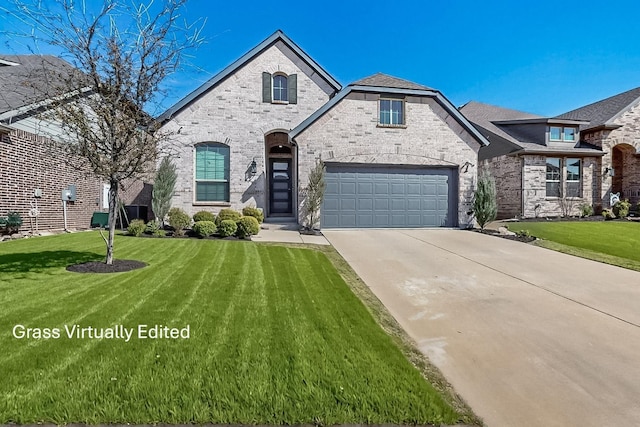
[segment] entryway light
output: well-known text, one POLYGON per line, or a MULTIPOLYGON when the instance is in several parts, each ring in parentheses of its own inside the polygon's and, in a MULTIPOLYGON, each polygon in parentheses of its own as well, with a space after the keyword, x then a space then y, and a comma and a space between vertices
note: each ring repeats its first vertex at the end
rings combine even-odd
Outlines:
POLYGON ((610 166, 606 166, 604 170, 604 175, 609 175, 607 176, 613 177, 614 175, 614 168, 610 166))

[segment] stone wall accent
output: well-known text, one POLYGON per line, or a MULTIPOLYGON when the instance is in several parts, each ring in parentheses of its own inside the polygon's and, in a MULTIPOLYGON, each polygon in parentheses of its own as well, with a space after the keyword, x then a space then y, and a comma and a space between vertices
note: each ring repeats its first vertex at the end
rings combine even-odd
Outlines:
MULTIPOLYGON (((571 215, 579 215, 581 205, 588 204, 594 206, 597 202, 594 198, 594 188, 597 188, 597 179, 598 157, 588 157, 582 158, 582 197, 563 199, 555 197, 546 197, 546 157, 538 155, 523 155, 523 180, 525 187, 523 194, 524 201, 522 214, 524 218, 541 217, 554 217, 562 215, 563 211, 567 211, 571 215)), ((566 177, 566 171, 563 167, 562 177, 566 177)))
POLYGON ((69 229, 80 229, 89 228, 92 212, 100 210, 101 182, 72 168, 51 154, 47 145, 47 139, 22 130, 13 130, 9 135, 0 135, 0 170, 2 174, 0 181, 0 216, 6 216, 9 211, 18 211, 24 219, 22 230, 31 231, 28 213, 37 199, 33 198, 35 188, 42 189, 42 197, 37 200, 37 205, 40 212, 38 219, 38 230, 64 229, 63 208, 61 198, 62 191, 70 184, 76 184, 76 202, 67 202, 67 224, 69 229))
POLYGON ((518 217, 522 215, 522 159, 518 157, 502 155, 481 162, 481 170, 487 170, 495 178, 497 196, 498 212, 497 219, 502 219, 518 217))
MULTIPOLYGON (((378 101, 381 95, 369 93, 352 93, 295 138, 298 144, 299 180, 299 190, 308 184, 308 175, 317 160, 351 163, 372 163, 402 165, 424 165, 454 167, 459 170, 459 206, 458 219, 461 227, 467 226, 472 218, 466 213, 470 210, 477 179, 477 154, 480 146, 433 98, 412 96, 406 98, 405 113, 406 127, 382 127, 378 125, 378 101)), ((298 197, 302 203, 302 194, 298 197)))
POLYGON ((298 58, 285 44, 279 41, 257 56, 183 110, 164 126, 163 131, 172 133, 172 142, 163 148, 171 154, 179 172, 172 206, 181 208, 191 215, 200 210, 208 210, 215 213, 226 206, 239 210, 244 206, 255 206, 266 209, 267 191, 265 135, 275 131, 288 132, 327 102, 332 93, 330 87, 321 81, 309 66, 298 58), (218 142, 230 146, 230 202, 195 202, 195 180, 194 175, 195 145, 202 142, 218 142), (297 104, 262 103, 262 72, 297 74, 297 104), (254 159, 257 165, 257 175, 246 181, 245 173, 254 159))

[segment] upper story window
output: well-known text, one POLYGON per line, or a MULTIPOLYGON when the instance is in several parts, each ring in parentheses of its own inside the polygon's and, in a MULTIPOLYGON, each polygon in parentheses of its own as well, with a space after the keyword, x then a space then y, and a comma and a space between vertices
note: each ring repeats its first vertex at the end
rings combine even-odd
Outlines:
POLYGON ((576 134, 577 132, 575 127, 550 126, 549 135, 549 141, 564 141, 571 142, 576 140, 576 134))
POLYGON ((273 75, 273 101, 288 102, 288 93, 287 76, 281 75, 273 75))
POLYGON ((280 103, 297 104, 297 75, 295 74, 286 75, 279 72, 273 75, 264 71, 262 74, 262 94, 263 102, 268 103, 280 103))
POLYGON ((195 181, 196 187, 195 202, 229 202, 229 196, 230 147, 220 143, 202 143, 195 146, 195 181))
POLYGON ((379 104, 379 124, 385 126, 399 126, 405 124, 404 115, 404 100, 380 99, 379 104))

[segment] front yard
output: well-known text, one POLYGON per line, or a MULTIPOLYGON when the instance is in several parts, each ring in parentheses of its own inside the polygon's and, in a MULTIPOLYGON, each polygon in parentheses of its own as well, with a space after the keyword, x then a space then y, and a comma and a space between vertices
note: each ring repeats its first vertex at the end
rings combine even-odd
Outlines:
POLYGON ((188 239, 143 239, 116 237, 116 257, 142 260, 150 265, 132 272, 100 275, 66 272, 67 264, 102 259, 103 243, 95 232, 6 242, 0 245, 0 423, 124 423, 337 424, 377 423, 410 424, 473 422, 472 414, 456 412, 454 399, 436 391, 408 361, 389 335, 380 328, 362 302, 352 292, 324 253, 313 250, 237 241, 208 241, 188 239), (127 343, 124 338, 68 337, 65 329, 73 327, 120 331, 120 325, 135 332, 127 343), (189 329, 189 338, 142 338, 136 335, 139 325, 189 329), (19 335, 29 328, 41 328, 29 337, 16 338, 13 333, 17 324, 19 335), (44 329, 58 329, 60 337, 45 338, 44 329))
POLYGON ((532 235, 544 240, 535 242, 541 246, 590 259, 640 271, 640 223, 625 221, 546 221, 542 222, 521 222, 508 224, 509 230, 516 232, 526 230, 532 235))

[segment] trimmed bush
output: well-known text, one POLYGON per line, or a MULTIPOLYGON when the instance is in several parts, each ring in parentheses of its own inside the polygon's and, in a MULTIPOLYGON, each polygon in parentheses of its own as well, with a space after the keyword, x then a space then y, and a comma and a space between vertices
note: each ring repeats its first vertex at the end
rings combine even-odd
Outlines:
POLYGON ((146 234, 153 234, 158 230, 161 228, 160 222, 153 220, 151 220, 146 224, 145 231, 146 234))
POLYGON ((477 189, 474 196, 472 209, 479 226, 483 231, 486 224, 494 220, 497 214, 497 202, 495 180, 488 171, 483 171, 480 175, 478 179, 477 189))
POLYGON ((163 229, 157 229, 159 230, 155 230, 152 234, 152 236, 157 237, 165 237, 166 235, 166 231, 163 229))
POLYGON ((195 233, 196 233, 201 237, 207 237, 213 235, 217 231, 217 227, 213 221, 208 221, 202 220, 204 221, 196 221, 192 228, 195 233))
POLYGON ((139 219, 133 219, 129 224, 127 228, 127 233, 130 235, 138 237, 142 235, 144 232, 146 228, 146 226, 143 220, 139 219))
POLYGON ((5 224, 6 228, 9 233, 13 233, 18 232, 23 223, 23 220, 19 212, 9 212, 5 224))
POLYGON ((621 200, 615 203, 612 208, 613 212, 616 216, 620 218, 624 218, 628 216, 631 205, 630 201, 626 199, 625 200, 621 200))
POLYGON ((237 230, 237 225, 235 221, 230 219, 226 219, 221 221, 219 226, 218 227, 218 234, 222 237, 227 237, 235 235, 235 234, 237 230))
POLYGON ((193 215, 193 220, 194 222, 207 221, 211 221, 211 222, 215 221, 215 214, 212 213, 207 211, 199 211, 193 215))
POLYGON ((603 209, 602 211, 602 215, 606 221, 607 220, 615 219, 616 217, 612 210, 610 209, 603 209))
POLYGON ((236 235, 241 238, 245 238, 245 237, 258 234, 260 228, 258 220, 252 216, 245 216, 241 218, 236 222, 237 228, 236 235))
POLYGON ((176 236, 182 236, 184 233, 184 229, 188 227, 191 223, 191 219, 186 212, 179 208, 173 208, 168 212, 169 222, 170 226, 174 229, 176 236))
POLYGON ((584 204, 580 206, 581 212, 581 216, 584 217, 589 217, 593 215, 594 211, 593 207, 589 204, 584 204))
POLYGON ((264 216, 263 212, 259 209, 255 207, 244 207, 242 211, 242 215, 245 216, 253 217, 257 219, 258 223, 262 223, 264 220, 264 216))
POLYGON ((235 223, 239 218, 240 220, 241 215, 240 213, 236 211, 231 209, 225 208, 220 211, 217 216, 215 220, 216 224, 219 228, 223 220, 231 220, 235 223))

